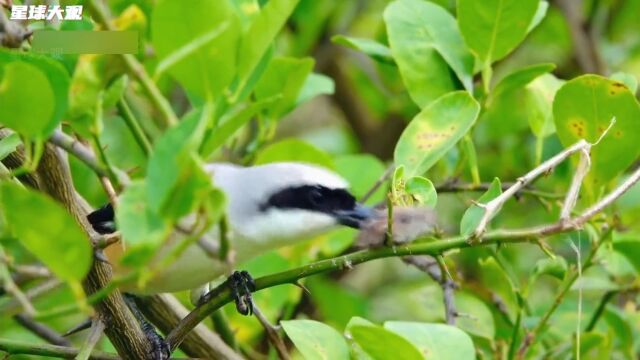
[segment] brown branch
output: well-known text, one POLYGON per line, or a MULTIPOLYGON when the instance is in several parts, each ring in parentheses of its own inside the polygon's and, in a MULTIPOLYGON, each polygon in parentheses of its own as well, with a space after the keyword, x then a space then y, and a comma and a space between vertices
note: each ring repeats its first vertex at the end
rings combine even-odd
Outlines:
POLYGON ((555 0, 556 4, 566 18, 569 28, 573 44, 575 58, 582 71, 588 73, 604 74, 607 70, 598 48, 594 34, 590 30, 590 24, 586 23, 583 14, 583 2, 574 0, 555 0))
MULTIPOLYGON (((139 306, 139 308, 146 318, 160 329, 163 333, 168 334, 189 312, 172 294, 161 294, 157 295, 144 297, 136 297, 136 302, 139 306)), ((201 324, 187 334, 184 342, 180 345, 180 349, 189 356, 208 359, 233 360, 239 360, 243 358, 221 340, 219 336, 201 324)))
POLYGON ((36 321, 30 317, 24 314, 18 314, 13 317, 16 322, 37 336, 44 340, 53 345, 64 346, 71 346, 71 342, 58 333, 54 330, 44 324, 40 323, 36 321))
MULTIPOLYGON (((64 358, 72 358, 78 355, 79 351, 78 349, 71 347, 52 345, 36 344, 5 339, 0 339, 0 350, 8 353, 9 354, 18 354, 37 355, 45 357, 64 358)), ((119 360, 120 358, 115 354, 111 354, 100 351, 93 351, 89 359, 100 360, 119 360)))
MULTIPOLYGON (((105 333, 120 355, 126 359, 146 359, 151 351, 151 345, 148 341, 135 318, 131 313, 118 290, 114 290, 95 306, 98 319, 106 325, 105 333)), ((88 240, 96 234, 86 220, 87 210, 79 201, 79 197, 75 191, 69 171, 65 166, 64 158, 55 146, 47 144, 37 169, 33 175, 36 181, 36 189, 46 193, 62 204, 83 228, 87 234, 88 240)), ((112 270, 110 265, 100 261, 94 261, 90 270, 83 284, 85 292, 89 295, 94 293, 107 286, 112 277, 112 270)), ((9 167, 17 162, 20 166, 20 159, 15 159, 15 152, 7 157, 14 159, 4 163, 9 167)))

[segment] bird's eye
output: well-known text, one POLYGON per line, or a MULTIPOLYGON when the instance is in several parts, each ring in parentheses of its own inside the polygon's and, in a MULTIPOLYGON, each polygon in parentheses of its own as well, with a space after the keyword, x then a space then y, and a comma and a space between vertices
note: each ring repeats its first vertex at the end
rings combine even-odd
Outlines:
POLYGON ((309 198, 310 202, 314 205, 318 205, 322 203, 324 198, 323 195, 319 189, 312 189, 309 193, 309 198))

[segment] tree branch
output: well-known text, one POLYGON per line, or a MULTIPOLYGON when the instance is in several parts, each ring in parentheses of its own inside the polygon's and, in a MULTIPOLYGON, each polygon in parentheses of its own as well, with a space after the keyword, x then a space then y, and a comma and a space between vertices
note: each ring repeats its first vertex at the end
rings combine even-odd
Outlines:
MULTIPOLYGON (((0 339, 0 350, 12 354, 21 354, 36 355, 59 358, 72 358, 78 355, 79 351, 77 348, 63 346, 40 344, 35 344, 28 342, 23 342, 5 339, 0 339)), ((116 355, 100 351, 93 351, 88 359, 101 360, 118 360, 121 358, 116 355)))
MULTIPOLYGON (((120 355, 126 359, 146 359, 151 351, 151 345, 143 333, 138 323, 129 310, 118 290, 114 290, 95 306, 98 319, 104 322, 106 326, 105 332, 120 355)), ((34 175, 36 189, 48 194, 63 205, 82 227, 88 235, 88 239, 92 238, 95 233, 86 219, 88 211, 79 201, 79 197, 75 191, 69 171, 65 164, 63 156, 54 146, 46 144, 42 158, 34 175)), ((94 261, 90 270, 83 283, 84 291, 90 295, 107 286, 112 278, 112 270, 110 265, 100 261, 94 261)), ((6 164, 20 164, 21 157, 15 158, 16 151, 4 160, 10 159, 6 164)), ((0 139, 4 133, 0 132, 0 139)))
POLYGON ((28 330, 42 339, 54 345, 63 346, 71 346, 71 342, 58 333, 54 330, 43 324, 36 321, 30 317, 24 314, 18 314, 13 317, 15 321, 28 330))

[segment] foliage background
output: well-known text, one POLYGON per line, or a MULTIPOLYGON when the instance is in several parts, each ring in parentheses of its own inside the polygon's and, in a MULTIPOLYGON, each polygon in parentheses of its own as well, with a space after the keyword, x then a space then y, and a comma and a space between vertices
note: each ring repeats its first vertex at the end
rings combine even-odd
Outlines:
MULTIPOLYGON (((383 203, 389 186, 417 206, 438 189, 436 208, 444 234, 458 235, 463 214, 496 178, 508 184, 582 137, 593 143, 616 116, 616 124, 592 154, 592 166, 577 207, 586 208, 621 181, 627 171, 637 168, 640 109, 635 98, 640 67, 640 0, 536 1, 456 1, 221 0, 112 0, 106 2, 110 27, 140 31, 143 51, 135 57, 107 55, 33 55, 27 41, 18 49, 0 51, 0 122, 20 134, 0 141, 0 158, 22 143, 37 158, 39 147, 57 127, 94 150, 106 175, 124 195, 118 211, 119 225, 132 250, 124 260, 133 268, 144 268, 161 243, 165 232, 183 215, 198 208, 213 222, 218 221, 224 199, 201 175, 202 161, 231 161, 248 165, 287 160, 313 162, 337 171, 351 182, 355 196, 362 197, 393 163, 404 166, 405 180, 384 185, 367 202, 383 203), (411 121, 442 132, 443 141, 430 143, 409 139, 422 133, 411 121), (451 124, 461 127, 459 134, 443 131, 451 124), (620 82, 620 93, 607 93, 620 82), (149 96, 150 87, 160 92, 149 96)), ((396 355, 439 358, 511 358, 544 314, 553 309, 552 318, 528 350, 526 358, 634 358, 640 353, 638 299, 640 187, 636 186, 582 231, 545 238, 551 257, 533 243, 468 248, 446 254, 447 269, 459 287, 455 290, 456 328, 432 325, 446 321, 441 284, 396 257, 304 279, 308 293, 295 286, 278 286, 254 294, 258 305, 270 321, 282 323, 291 352, 310 358, 392 358, 396 355), (584 260, 595 241, 603 241, 594 262, 574 283, 568 281, 577 270, 576 244, 584 260), (614 228, 612 235, 600 239, 602 222, 614 228), (581 328, 580 342, 576 341, 576 326, 581 328), (426 333, 417 340, 406 334, 426 333), (419 322, 419 328, 398 321, 419 322), (557 297, 565 285, 570 290, 557 297)), ((52 230, 69 221, 50 200, 24 194, 10 179, 2 180, 2 274, 20 280, 20 266, 42 262, 65 283, 32 301, 44 324, 62 333, 84 318, 84 313, 46 318, 41 314, 83 301, 79 284, 90 265, 86 235, 52 230)), ((568 189, 577 161, 565 162, 506 205, 492 224, 493 228, 518 228, 557 221, 562 196, 568 189)), ((350 252, 356 232, 343 228, 305 243, 266 254, 241 267, 257 277, 350 252)), ((247 357, 276 356, 256 318, 239 316, 230 304, 223 311, 241 352, 247 357)), ((68 157, 75 188, 95 209, 109 200, 95 171, 73 156, 68 157)), ((10 295, 0 297, 0 338, 42 342, 13 318, 10 295)), ((92 1, 86 3, 84 21, 58 23, 30 22, 29 29, 102 29, 105 22, 92 1)), ((40 278, 19 284, 25 291, 48 279, 40 278)), ((69 340, 80 347, 85 335, 74 335, 69 340)), ((113 351, 105 337, 97 347, 113 351)), ((188 305, 188 293, 179 296, 188 305)))

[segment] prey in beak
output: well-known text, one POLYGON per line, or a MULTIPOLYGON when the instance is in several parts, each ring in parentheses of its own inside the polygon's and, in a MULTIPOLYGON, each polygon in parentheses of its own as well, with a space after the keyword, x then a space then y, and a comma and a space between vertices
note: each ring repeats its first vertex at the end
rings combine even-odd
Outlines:
POLYGON ((339 209, 334 211, 334 215, 340 224, 346 226, 351 227, 356 229, 360 229, 366 223, 376 215, 375 209, 358 203, 355 203, 352 209, 339 209))

